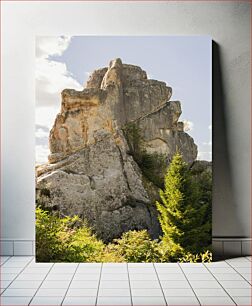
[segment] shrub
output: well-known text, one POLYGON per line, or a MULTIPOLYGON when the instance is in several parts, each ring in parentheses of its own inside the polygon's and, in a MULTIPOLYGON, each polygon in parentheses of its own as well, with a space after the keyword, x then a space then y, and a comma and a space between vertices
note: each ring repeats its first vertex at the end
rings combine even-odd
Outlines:
POLYGON ((159 243, 155 240, 151 240, 147 231, 146 230, 136 231, 134 230, 124 233, 120 239, 114 239, 113 243, 108 246, 111 252, 116 253, 119 257, 123 257, 127 262, 159 262, 159 243))
POLYGON ((75 262, 92 261, 104 248, 104 244, 93 235, 90 228, 76 216, 74 217, 68 217, 60 218, 55 215, 43 210, 39 206, 36 210, 36 259, 40 262, 58 262, 62 261, 67 262, 75 262))
POLYGON ((195 254, 188 253, 186 254, 179 260, 181 263, 186 262, 194 263, 201 262, 205 262, 209 263, 212 262, 212 254, 208 249, 207 251, 203 253, 195 254))

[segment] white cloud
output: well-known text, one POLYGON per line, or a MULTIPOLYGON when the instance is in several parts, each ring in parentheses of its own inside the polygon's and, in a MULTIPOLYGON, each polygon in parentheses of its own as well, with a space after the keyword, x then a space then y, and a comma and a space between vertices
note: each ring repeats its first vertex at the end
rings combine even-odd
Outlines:
POLYGON ((185 132, 192 131, 194 128, 194 123, 191 121, 187 120, 183 120, 184 126, 184 130, 185 132))
POLYGON ((203 145, 210 146, 212 146, 212 141, 211 140, 208 142, 203 142, 203 145))
POLYGON ((38 128, 35 133, 36 138, 41 138, 48 137, 48 131, 43 130, 45 129, 39 128, 38 128))
POLYGON ((212 125, 209 125, 208 128, 210 130, 212 130, 212 125))
MULTIPOLYGON (((36 80, 36 124, 46 127, 48 130, 41 130, 37 129, 36 134, 36 138, 42 142, 42 138, 49 138, 49 131, 52 127, 57 114, 60 110, 61 102, 61 91, 66 88, 70 88, 78 90, 82 90, 84 88, 79 83, 67 69, 67 67, 65 63, 50 60, 49 55, 62 55, 63 53, 68 47, 71 41, 70 37, 59 36, 61 37, 38 37, 36 41, 36 72, 35 76, 36 80)), ((38 143, 36 147, 36 159, 37 163, 46 162, 49 151, 47 144, 38 143)))
POLYGON ((60 109, 60 101, 61 97, 60 94, 63 89, 68 88, 72 88, 78 90, 82 90, 82 87, 77 80, 75 80, 71 74, 67 70, 67 66, 63 63, 58 62, 54 61, 51 61, 45 58, 40 58, 36 60, 36 106, 56 106, 60 109))
POLYGON ((59 37, 51 36, 38 36, 36 40, 36 57, 39 58, 46 58, 50 55, 62 55, 62 54, 68 47, 71 41, 71 37, 69 36, 57 36, 59 37))
POLYGON ((48 146, 46 145, 36 145, 36 163, 37 165, 40 164, 46 163, 47 161, 48 156, 50 152, 48 146))
POLYGON ((197 160, 204 160, 211 161, 212 159, 212 152, 210 151, 204 151, 206 152, 202 151, 199 151, 197 156, 197 160))

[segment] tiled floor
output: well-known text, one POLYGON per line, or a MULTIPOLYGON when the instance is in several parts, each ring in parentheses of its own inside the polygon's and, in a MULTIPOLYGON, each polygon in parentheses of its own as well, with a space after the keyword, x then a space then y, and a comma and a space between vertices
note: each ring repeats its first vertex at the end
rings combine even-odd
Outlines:
POLYGON ((34 257, 1 257, 1 290, 0 305, 111 305, 151 305, 155 306, 168 305, 251 305, 251 257, 238 258, 207 264, 191 264, 163 263, 151 264, 145 263, 137 264, 131 263, 127 264, 71 263, 35 263, 34 257))

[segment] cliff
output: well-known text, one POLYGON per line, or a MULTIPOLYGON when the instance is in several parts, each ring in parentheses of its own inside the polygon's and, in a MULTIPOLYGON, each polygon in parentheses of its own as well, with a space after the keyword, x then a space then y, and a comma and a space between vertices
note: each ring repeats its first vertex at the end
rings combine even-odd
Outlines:
POLYGON ((68 215, 77 214, 88 221, 95 231, 103 240, 108 241, 121 235, 121 233, 132 229, 147 229, 153 237, 157 237, 159 233, 159 226, 156 216, 156 210, 152 203, 157 188, 144 174, 134 156, 129 139, 125 133, 128 126, 135 126, 141 139, 141 153, 162 155, 168 164, 176 150, 180 150, 186 162, 191 163, 197 158, 197 147, 191 137, 183 131, 183 123, 178 121, 181 114, 181 105, 179 101, 170 101, 172 94, 172 89, 163 82, 148 79, 146 72, 137 66, 123 64, 119 58, 110 62, 109 67, 95 70, 89 79, 83 91, 76 91, 72 89, 63 89, 61 109, 50 132, 49 144, 51 153, 48 158, 48 164, 41 166, 37 169, 37 189, 36 193, 37 203, 48 208, 59 210, 61 214, 68 215))

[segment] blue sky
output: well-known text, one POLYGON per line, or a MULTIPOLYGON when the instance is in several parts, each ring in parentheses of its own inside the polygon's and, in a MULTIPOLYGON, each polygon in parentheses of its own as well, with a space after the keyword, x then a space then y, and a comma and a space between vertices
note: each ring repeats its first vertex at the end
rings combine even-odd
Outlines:
MULTIPOLYGON (((36 103, 38 111, 36 121, 41 133, 44 125, 40 117, 50 113, 51 117, 49 121, 53 121, 53 114, 59 110, 60 100, 55 96, 61 93, 56 90, 70 86, 80 90, 91 72, 97 68, 106 67, 111 59, 120 57, 124 63, 137 65, 147 72, 149 78, 165 81, 173 90, 172 100, 180 100, 182 105, 182 114, 180 119, 188 121, 189 133, 194 139, 198 146, 199 154, 198 158, 211 160, 212 93, 211 82, 211 46, 212 42, 210 36, 119 36, 74 36, 70 38, 62 37, 37 37, 36 53, 38 62, 37 67, 37 96, 36 103), (53 77, 46 80, 48 72, 53 77), (51 107, 51 111, 45 111, 51 107), (50 96, 53 92, 54 97, 50 96)), ((47 124, 47 130, 53 125, 47 124)), ((45 134, 49 132, 44 129, 45 134)))

